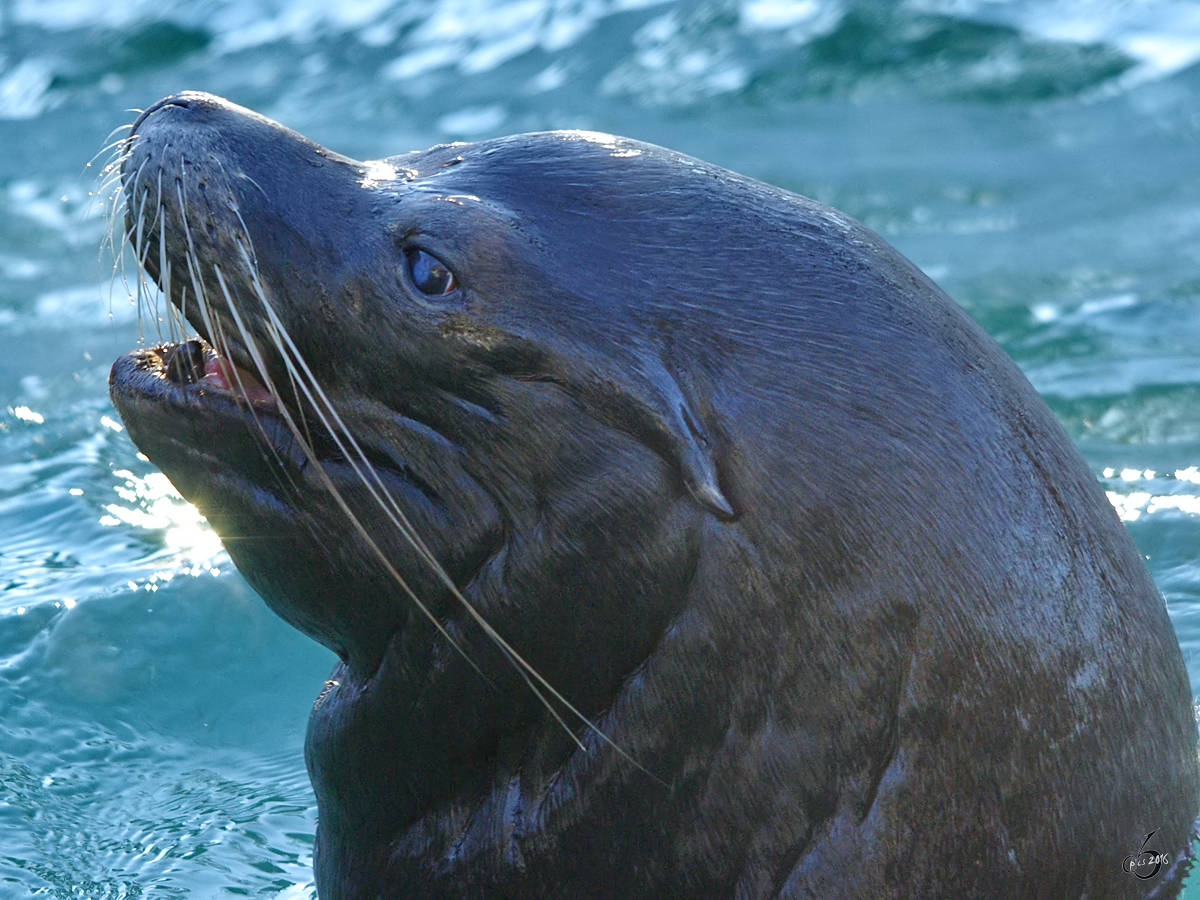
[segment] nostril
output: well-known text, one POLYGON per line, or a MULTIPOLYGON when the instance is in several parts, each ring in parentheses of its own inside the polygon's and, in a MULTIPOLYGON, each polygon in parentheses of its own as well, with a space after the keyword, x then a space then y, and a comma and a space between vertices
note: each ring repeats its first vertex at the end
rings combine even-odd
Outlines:
POLYGON ((143 122, 152 115, 167 107, 173 106, 187 109, 191 109, 198 105, 197 101, 200 96, 192 92, 185 92, 180 94, 176 94, 160 99, 144 110, 135 121, 130 132, 130 136, 135 135, 143 122))

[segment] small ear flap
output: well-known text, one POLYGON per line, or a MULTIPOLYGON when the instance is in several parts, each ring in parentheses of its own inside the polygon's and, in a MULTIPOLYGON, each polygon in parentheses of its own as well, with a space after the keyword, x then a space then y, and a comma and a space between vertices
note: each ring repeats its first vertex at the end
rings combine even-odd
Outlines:
POLYGON ((679 404, 676 408, 675 428, 671 429, 684 482, 693 498, 717 517, 725 521, 734 520, 737 516, 721 490, 717 481, 715 461, 711 452, 711 443, 696 422, 695 418, 680 391, 676 398, 679 404))
POLYGON ((593 364, 556 365, 557 375, 574 396, 585 398, 592 412, 616 427, 638 437, 678 471, 688 494, 706 510, 722 521, 735 521, 738 515, 720 488, 712 445, 684 391, 654 350, 646 348, 640 353, 628 344, 620 349, 609 348, 607 354, 618 359, 588 360, 593 364))
POLYGON ((717 517, 724 521, 733 521, 737 516, 717 483, 715 465, 710 453, 694 442, 689 446, 685 446, 681 455, 680 464, 685 484, 693 498, 717 517))
POLYGON ((719 486, 711 442, 699 424, 699 420, 676 380, 659 364, 652 367, 643 367, 643 374, 653 385, 666 407, 661 411, 669 413, 659 422, 666 433, 685 485, 693 499, 722 521, 734 521, 738 516, 719 486))

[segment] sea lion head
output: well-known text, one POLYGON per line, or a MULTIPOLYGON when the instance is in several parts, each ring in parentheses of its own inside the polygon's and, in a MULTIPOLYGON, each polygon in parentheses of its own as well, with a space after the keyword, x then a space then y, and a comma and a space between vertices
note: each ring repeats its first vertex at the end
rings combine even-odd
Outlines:
MULTIPOLYGON (((212 96, 185 92, 154 105, 135 124, 123 168, 128 224, 145 267, 204 340, 126 357, 114 376, 114 394, 138 442, 210 519, 245 572, 271 574, 280 584, 255 583, 285 617, 366 673, 375 667, 391 634, 414 612, 387 572, 377 586, 343 584, 348 572, 379 574, 379 555, 359 542, 382 541, 398 573, 433 606, 446 587, 402 532, 410 529, 453 582, 461 586, 477 576, 513 534, 536 527, 552 545, 555 497, 587 490, 604 510, 642 503, 648 484, 669 483, 668 495, 687 495, 708 513, 730 520, 735 515, 721 489, 703 408, 668 367, 663 326, 675 296, 651 270, 669 264, 608 216, 631 159, 657 150, 588 132, 527 135, 476 145, 451 145, 365 164, 339 156, 260 116, 212 96), (336 561, 315 590, 311 572, 285 563, 296 541, 319 541, 336 561), (567 247, 541 226, 551 216, 568 219, 580 240, 567 247), (608 182, 614 194, 586 189, 587 181, 608 182), (330 593, 358 597, 354 604, 331 603, 330 593), (365 535, 350 525, 349 514, 370 527, 365 535)), ((645 208, 620 207, 639 229, 658 186, 644 184, 645 208)))

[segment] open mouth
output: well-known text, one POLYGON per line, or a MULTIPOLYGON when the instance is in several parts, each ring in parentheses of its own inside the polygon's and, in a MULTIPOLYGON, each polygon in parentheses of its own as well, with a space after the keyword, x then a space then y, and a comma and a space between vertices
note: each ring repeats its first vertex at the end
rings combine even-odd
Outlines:
POLYGON ((251 405, 275 408, 278 404, 277 398, 251 371, 220 355, 203 339, 191 339, 184 342, 161 344, 147 349, 143 359, 143 368, 156 374, 166 381, 179 386, 198 385, 201 391, 210 390, 230 394, 236 399, 251 405))

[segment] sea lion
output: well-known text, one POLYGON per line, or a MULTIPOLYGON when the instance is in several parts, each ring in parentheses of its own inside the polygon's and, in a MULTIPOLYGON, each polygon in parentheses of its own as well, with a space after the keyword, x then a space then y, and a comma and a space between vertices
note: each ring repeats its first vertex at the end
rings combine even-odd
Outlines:
POLYGON ((320 810, 313 864, 321 898, 1134 897, 1177 889, 1200 800, 1195 723, 1182 657, 1159 593, 1099 485, 1037 393, 995 343, 930 280, 868 229, 828 207, 659 147, 591 132, 555 132, 452 145, 365 163, 339 156, 272 121, 208 94, 184 93, 159 101, 135 122, 120 164, 128 230, 141 263, 200 338, 141 350, 115 362, 111 395, 135 442, 212 523, 239 569, 273 609, 341 657, 312 710, 305 754, 320 810), (1127 861, 1151 851, 1161 855, 1155 872, 1127 861))

